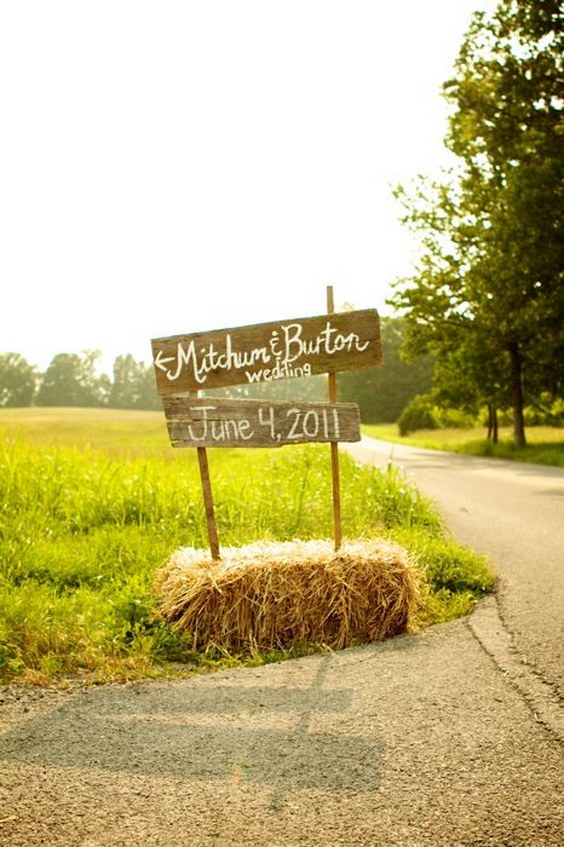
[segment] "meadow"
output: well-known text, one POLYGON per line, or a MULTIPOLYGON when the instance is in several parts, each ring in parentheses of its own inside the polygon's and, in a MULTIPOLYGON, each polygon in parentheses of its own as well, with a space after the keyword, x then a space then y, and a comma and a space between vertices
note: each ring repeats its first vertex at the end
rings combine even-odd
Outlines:
POLYGON ((400 436, 397 425, 393 424, 364 425, 363 430, 365 434, 375 438, 413 446, 465 454, 564 467, 564 428, 544 426, 527 426, 526 433, 528 443, 525 448, 516 448, 513 443, 513 434, 511 427, 501 427, 499 431, 499 444, 494 444, 487 439, 487 431, 485 427, 466 428, 441 428, 433 430, 420 430, 405 436, 400 436))
MULTIPOLYGON (((190 673, 238 663, 259 663, 322 648, 318 645, 300 645, 295 652, 248 656, 227 655, 213 648, 195 652, 189 634, 181 634, 160 617, 153 579, 158 568, 180 547, 206 548, 208 541, 197 460, 192 449, 171 449, 162 413, 85 409, 0 409, 0 680, 48 684, 76 678, 94 682, 190 673)), ((405 547, 424 576, 426 589, 417 620, 421 627, 468 613, 476 600, 493 587, 494 577, 488 562, 451 539, 427 500, 409 485, 397 469, 360 466, 341 450, 340 458, 343 538, 351 539, 390 538, 405 547)), ((208 452, 220 545, 239 546, 257 540, 283 541, 333 538, 331 471, 328 445, 313 444, 272 449, 218 449, 208 452)))

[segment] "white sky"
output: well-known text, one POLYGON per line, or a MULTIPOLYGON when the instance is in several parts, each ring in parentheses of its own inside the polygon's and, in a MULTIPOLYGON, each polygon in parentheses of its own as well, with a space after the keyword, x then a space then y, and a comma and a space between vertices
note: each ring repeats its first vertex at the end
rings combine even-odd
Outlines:
POLYGON ((449 76, 473 9, 494 9, 496 0, 198 0, 3 0, 0 11, 0 352, 17 351, 43 370, 55 353, 100 349, 108 371, 116 355, 129 353, 150 362, 150 338, 325 313, 326 285, 333 284, 337 308, 345 302, 385 313, 390 282, 409 270, 411 235, 398 224, 399 209, 389 187, 421 173, 433 173, 445 159, 446 108, 439 89, 449 76))

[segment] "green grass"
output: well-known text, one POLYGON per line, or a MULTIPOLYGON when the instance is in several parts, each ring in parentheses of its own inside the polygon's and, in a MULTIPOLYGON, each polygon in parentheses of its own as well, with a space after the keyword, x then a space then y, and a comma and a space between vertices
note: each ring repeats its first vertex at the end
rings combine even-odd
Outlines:
MULTIPOLYGON (((195 451, 170 448, 162 414, 100 410, 0 410, 0 679, 46 683, 77 675, 92 682, 191 672, 237 662, 239 658, 192 652, 189 636, 182 636, 159 617, 152 587, 156 569, 180 546, 207 547, 207 532, 195 451)), ((271 450, 215 450, 208 453, 221 546, 237 546, 256 540, 320 539, 333 537, 331 474, 328 445, 304 445, 271 450)), ((492 588, 493 576, 486 561, 447 538, 439 519, 426 500, 391 466, 383 470, 358 465, 345 453, 341 454, 342 524, 345 538, 389 537, 402 543, 416 558, 430 589, 420 616, 422 625, 444 621, 468 612, 479 597, 492 588)), ((280 659, 284 654, 255 657, 254 662, 280 659)))
POLYGON ((527 428, 526 433, 528 443, 526 448, 516 449, 512 442, 512 431, 509 427, 499 428, 499 442, 496 446, 487 440, 487 430, 483 428, 466 429, 450 428, 418 431, 405 436, 400 436, 396 424, 363 425, 363 431, 366 435, 379 439, 414 446, 478 456, 482 456, 564 467, 564 429, 560 428, 540 426, 527 428))

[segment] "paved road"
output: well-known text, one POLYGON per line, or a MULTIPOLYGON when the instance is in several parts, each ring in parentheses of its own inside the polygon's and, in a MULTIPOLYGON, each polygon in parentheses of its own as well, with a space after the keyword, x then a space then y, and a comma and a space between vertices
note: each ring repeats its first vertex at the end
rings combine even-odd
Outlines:
MULTIPOLYGON (((564 843, 564 734, 555 690, 563 669, 559 666, 562 541, 556 522, 561 521, 563 472, 452 458, 394 448, 395 456, 428 494, 437 498, 458 538, 490 553, 501 576, 497 597, 488 597, 469 618, 377 644, 253 669, 235 670, 180 680, 63 691, 0 689, 0 844, 20 847, 44 844, 71 847, 112 847, 119 845, 174 847, 525 847, 561 847, 564 843)), ((388 462, 391 447, 366 441, 356 447, 366 461, 388 462)))
POLYGON ((364 438, 360 444, 349 445, 351 452, 364 461, 383 466, 389 461, 401 467, 420 490, 435 501, 459 541, 491 556, 500 579, 497 594, 501 619, 522 661, 530 664, 545 681, 555 685, 564 694, 564 469, 457 455, 420 449, 364 438))

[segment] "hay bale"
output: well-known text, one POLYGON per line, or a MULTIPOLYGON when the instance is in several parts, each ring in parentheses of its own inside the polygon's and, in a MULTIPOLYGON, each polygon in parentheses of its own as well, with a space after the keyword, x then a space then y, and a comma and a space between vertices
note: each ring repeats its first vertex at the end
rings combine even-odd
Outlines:
POLYGON ((419 574, 409 563, 405 551, 396 545, 381 541, 345 543, 337 553, 329 541, 256 543, 238 548, 223 548, 221 561, 214 562, 207 551, 180 548, 157 574, 156 589, 161 597, 161 614, 182 631, 192 633, 195 648, 200 650, 213 645, 232 653, 285 648, 298 644, 325 645, 333 649, 379 640, 410 631, 419 596, 419 574))

